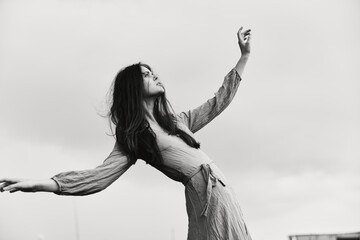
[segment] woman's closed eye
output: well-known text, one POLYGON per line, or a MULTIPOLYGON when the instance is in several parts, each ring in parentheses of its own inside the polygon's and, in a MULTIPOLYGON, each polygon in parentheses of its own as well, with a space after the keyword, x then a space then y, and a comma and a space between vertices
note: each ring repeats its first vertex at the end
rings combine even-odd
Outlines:
POLYGON ((151 72, 146 72, 144 73, 143 74, 144 79, 145 78, 152 77, 155 82, 158 78, 157 75, 151 72))

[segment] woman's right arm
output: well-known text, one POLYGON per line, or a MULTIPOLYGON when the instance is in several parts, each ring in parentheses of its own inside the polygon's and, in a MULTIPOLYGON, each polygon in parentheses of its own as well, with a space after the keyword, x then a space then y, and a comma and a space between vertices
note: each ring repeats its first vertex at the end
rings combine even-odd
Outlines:
POLYGON ((0 179, 0 191, 17 192, 15 191, 32 192, 42 191, 49 192, 53 192, 60 195, 86 195, 95 193, 105 189, 107 187, 124 173, 131 165, 130 161, 128 161, 128 158, 119 147, 116 143, 113 150, 111 153, 104 161, 101 165, 93 169, 76 171, 61 172, 50 179, 42 180, 29 180, 9 178, 0 179))

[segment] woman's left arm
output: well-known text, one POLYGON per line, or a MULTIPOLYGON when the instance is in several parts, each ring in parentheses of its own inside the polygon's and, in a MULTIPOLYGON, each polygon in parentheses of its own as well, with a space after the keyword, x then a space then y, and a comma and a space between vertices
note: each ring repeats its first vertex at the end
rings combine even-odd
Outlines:
POLYGON ((242 26, 237 33, 239 48, 240 46, 241 56, 235 67, 236 70, 241 77, 244 70, 244 69, 250 55, 250 49, 251 51, 250 42, 251 36, 250 29, 243 31, 242 32, 243 28, 242 26))
POLYGON ((241 51, 241 56, 235 67, 226 75, 224 81, 222 85, 216 93, 214 97, 208 100, 197 108, 178 114, 178 118, 188 127, 190 131, 194 133, 199 130, 211 121, 223 111, 230 103, 235 95, 241 80, 241 77, 250 54, 250 30, 243 31, 242 26, 237 33, 238 41, 239 46, 241 51))

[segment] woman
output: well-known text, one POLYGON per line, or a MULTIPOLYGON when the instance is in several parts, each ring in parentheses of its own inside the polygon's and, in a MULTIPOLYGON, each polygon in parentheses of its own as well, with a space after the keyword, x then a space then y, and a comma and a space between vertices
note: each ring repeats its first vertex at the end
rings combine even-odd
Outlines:
POLYGON ((140 63, 129 66, 121 70, 116 77, 113 88, 112 101, 109 117, 115 125, 116 142, 113 150, 101 165, 93 169, 60 173, 47 180, 28 180, 8 178, 0 179, 0 190, 12 192, 21 191, 26 192, 47 191, 62 195, 85 195, 95 193, 104 189, 123 174, 130 166, 140 159, 161 171, 173 180, 183 183, 185 187, 186 205, 189 222, 188 240, 220 240, 251 239, 243 219, 240 208, 229 185, 221 172, 207 155, 200 150, 200 145, 194 137, 194 133, 206 125, 226 108, 233 98, 240 82, 243 71, 250 53, 250 30, 243 31, 242 26, 237 33, 241 56, 235 67, 226 76, 224 82, 214 97, 210 99, 196 109, 178 114, 173 113, 170 106, 165 97, 165 89, 157 77, 152 72, 150 66, 140 63))

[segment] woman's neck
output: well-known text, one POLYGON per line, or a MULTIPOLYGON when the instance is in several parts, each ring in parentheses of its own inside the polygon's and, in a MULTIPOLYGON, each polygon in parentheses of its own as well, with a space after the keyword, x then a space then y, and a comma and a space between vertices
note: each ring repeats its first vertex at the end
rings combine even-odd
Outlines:
POLYGON ((144 101, 144 106, 146 110, 146 116, 148 119, 149 120, 153 122, 156 122, 156 120, 153 113, 154 113, 155 98, 149 98, 144 101))

